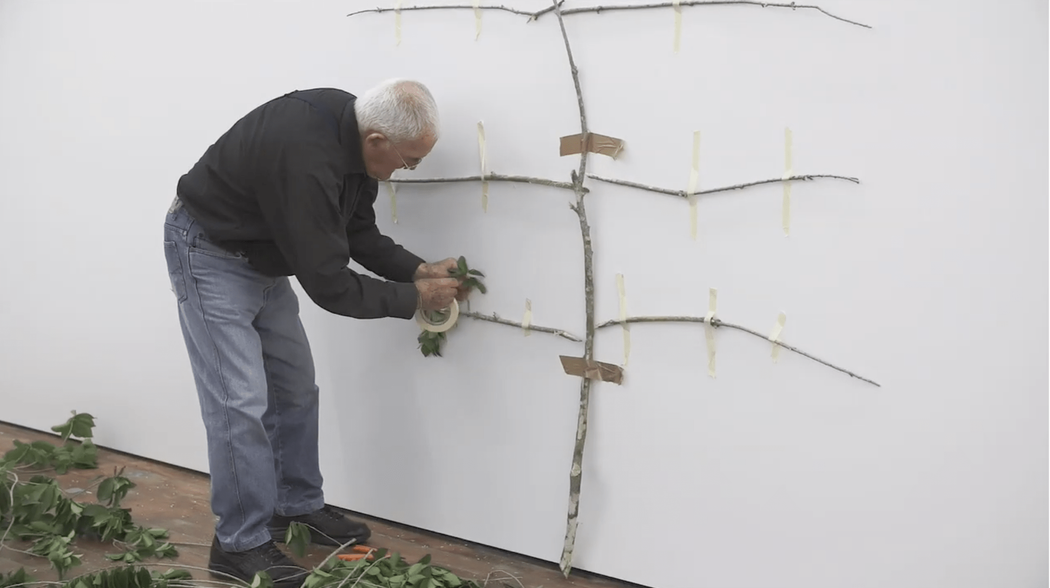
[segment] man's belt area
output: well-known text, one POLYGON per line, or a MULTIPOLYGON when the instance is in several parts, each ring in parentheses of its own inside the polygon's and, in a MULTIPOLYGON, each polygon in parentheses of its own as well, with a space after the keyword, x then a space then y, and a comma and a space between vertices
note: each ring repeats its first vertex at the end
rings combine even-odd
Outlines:
MULTIPOLYGON (((239 254, 245 256, 254 269, 268 276, 292 276, 293 272, 274 242, 270 241, 246 240, 230 240, 222 241, 210 238, 209 242, 233 254, 239 254)), ((177 195, 169 208, 169 214, 176 212, 185 206, 182 201, 177 195)))

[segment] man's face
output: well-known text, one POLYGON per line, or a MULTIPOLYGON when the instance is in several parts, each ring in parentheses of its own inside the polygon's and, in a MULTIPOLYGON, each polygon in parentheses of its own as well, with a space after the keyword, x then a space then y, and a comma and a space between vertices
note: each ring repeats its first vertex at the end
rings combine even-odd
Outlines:
POLYGON ((436 142, 435 138, 429 136, 395 145, 381 133, 372 133, 365 137, 362 147, 363 157, 368 175, 379 180, 388 180, 396 169, 414 169, 433 148, 436 142))

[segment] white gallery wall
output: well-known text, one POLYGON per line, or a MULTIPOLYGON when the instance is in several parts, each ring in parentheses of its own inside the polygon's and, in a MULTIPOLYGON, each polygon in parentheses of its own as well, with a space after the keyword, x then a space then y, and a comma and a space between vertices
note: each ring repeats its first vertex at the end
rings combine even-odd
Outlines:
MULTIPOLYGON (((1047 583, 1047 5, 1039 1, 821 2, 821 7, 864 28, 809 10, 738 5, 683 7, 677 54, 672 8, 565 16, 591 130, 626 141, 619 157, 590 156, 594 175, 682 191, 689 183, 694 131, 700 131, 699 190, 781 177, 785 168, 785 128, 791 128, 793 172, 857 177, 792 183, 789 237, 782 228, 783 187, 776 183, 698 198, 695 241, 685 199, 587 179, 598 322, 620 317, 616 275, 623 274, 629 315, 705 315, 710 287, 718 289, 718 317, 767 336, 783 311, 782 341, 880 384, 879 388, 783 348, 774 364, 771 342, 737 330, 717 329, 716 378, 709 377, 705 333, 700 324, 633 324, 623 386, 594 385, 575 565, 584 569, 660 588, 1034 586, 1047 583)), ((581 130, 576 96, 557 19, 484 11, 479 36, 473 10, 404 11, 396 44, 394 14, 346 14, 394 2, 77 2, 6 0, 0 14, 0 420, 45 430, 76 410, 97 416, 97 443, 205 472, 204 434, 161 249, 161 225, 179 177, 242 113, 289 90, 330 85, 358 93, 385 77, 412 77, 428 83, 441 104, 444 136, 419 169, 400 178, 439 178, 479 174, 477 122, 484 122, 489 171, 567 181, 579 158, 558 156, 559 138, 581 130)), ((323 395, 321 448, 328 500, 336 505, 552 561, 561 557, 580 380, 563 372, 558 355, 582 355, 582 345, 547 334, 466 319, 451 333, 443 358, 421 356, 412 320, 357 321, 326 314, 300 295, 323 395)), ((530 299, 533 323, 585 334, 582 245, 571 192, 551 187, 492 182, 485 211, 479 182, 398 186, 396 224, 384 185, 376 208, 382 230, 428 260, 463 255, 486 274, 487 294, 473 296, 470 309, 519 321, 530 299)), ((625 338, 618 326, 597 331, 596 359, 623 366, 625 338)), ((528 12, 549 6, 544 0, 503 2, 528 12)), ((595 4, 568 0, 564 10, 595 4)))

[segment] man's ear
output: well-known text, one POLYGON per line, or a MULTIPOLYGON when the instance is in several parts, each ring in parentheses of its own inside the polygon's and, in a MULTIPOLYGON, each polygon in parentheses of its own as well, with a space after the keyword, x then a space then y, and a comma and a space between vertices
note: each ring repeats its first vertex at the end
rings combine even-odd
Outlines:
POLYGON ((386 141, 386 137, 382 133, 376 132, 371 132, 365 136, 364 143, 365 144, 373 148, 378 148, 382 142, 386 141))

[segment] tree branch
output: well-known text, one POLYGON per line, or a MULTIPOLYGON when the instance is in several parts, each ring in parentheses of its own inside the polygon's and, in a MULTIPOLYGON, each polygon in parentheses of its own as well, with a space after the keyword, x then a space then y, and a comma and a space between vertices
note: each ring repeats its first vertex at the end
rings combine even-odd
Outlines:
MULTIPOLYGON (((475 312, 460 312, 460 316, 467 316, 475 319, 525 329, 524 324, 501 318, 495 312, 491 315, 485 315, 475 312)), ((563 330, 553 328, 534 325, 529 325, 529 330, 553 334, 568 340, 575 342, 583 342, 582 339, 563 330)))
MULTIPOLYGON (((677 316, 639 316, 637 317, 629 317, 626 321, 614 320, 609 320, 597 326, 598 329, 629 323, 677 322, 682 323, 705 323, 705 317, 677 316)), ((878 387, 882 386, 871 380, 839 367, 805 352, 798 348, 778 340, 775 344, 836 370, 878 387)), ((751 334, 768 342, 772 343, 767 336, 746 327, 724 321, 716 317, 711 320, 711 325, 716 328, 724 327, 734 329, 751 334)))
POLYGON ((390 178, 390 183, 412 184, 448 183, 486 181, 498 181, 524 183, 554 187, 569 190, 575 190, 575 186, 571 183, 533 177, 495 174, 487 174, 483 179, 480 175, 472 176, 441 178, 399 179, 390 178))
MULTIPOLYGON (((746 0, 682 0, 679 5, 683 7, 690 6, 746 5, 762 7, 816 10, 831 18, 858 26, 871 29, 871 26, 843 18, 830 13, 816 5, 801 5, 793 3, 777 3, 746 0)), ((673 2, 663 2, 650 4, 584 7, 571 9, 561 12, 566 16, 590 12, 600 13, 604 11, 665 8, 674 6, 673 2)))
MULTIPOLYGON (((345 15, 348 17, 368 13, 374 13, 379 14, 388 12, 403 11, 442 10, 474 10, 474 5, 438 5, 434 6, 415 6, 396 8, 384 8, 380 7, 356 11, 345 15)), ((537 12, 530 12, 500 5, 496 6, 478 6, 477 8, 481 10, 502 11, 524 16, 528 16, 530 22, 553 10, 553 6, 537 12)), ((559 4, 564 2, 564 0, 560 0, 559 4)))
MULTIPOLYGON (((810 181, 820 178, 840 179, 859 184, 859 178, 822 174, 814 174, 810 175, 795 175, 788 178, 776 178, 744 183, 704 190, 697 191, 695 195, 704 195, 742 189, 755 186, 786 181, 810 181)), ((604 178, 589 174, 590 178, 607 183, 625 186, 658 193, 687 198, 688 194, 686 190, 676 190, 651 186, 624 180, 604 178)))
MULTIPOLYGON (((718 6, 729 6, 733 5, 754 6, 765 8, 775 8, 815 10, 831 18, 860 27, 871 29, 871 26, 837 16, 816 5, 803 5, 792 3, 777 3, 748 0, 682 0, 679 5, 683 7, 718 6)), ((653 9, 674 7, 673 1, 648 4, 581 7, 558 12, 562 16, 587 13, 600 13, 605 11, 653 9)), ((378 14, 397 11, 448 10, 474 10, 474 5, 438 5, 436 6, 413 6, 398 8, 377 8, 361 10, 347 14, 347 17, 368 13, 378 14)), ((501 11, 528 17, 528 23, 546 14, 556 10, 554 5, 539 11, 531 12, 500 5, 478 6, 479 10, 501 11)), ((556 5, 560 7, 565 1, 561 0, 556 5)))
MULTIPOLYGON (((581 380, 577 429, 569 480, 569 506, 567 515, 565 539, 559 566, 565 578, 570 575, 577 531, 583 462, 587 431, 590 392, 592 387, 592 379, 584 376, 581 380)), ((595 310, 593 264, 593 250, 584 199, 587 192, 584 186, 588 156, 588 150, 582 149, 580 155, 579 169, 571 173, 577 201, 570 207, 578 215, 584 251, 584 279, 586 326, 583 357, 588 361, 594 360, 595 310)), ((578 69, 574 60, 559 3, 555 0, 553 8, 559 23, 577 99, 580 119, 581 135, 585 144, 589 135, 586 113, 578 69)))

